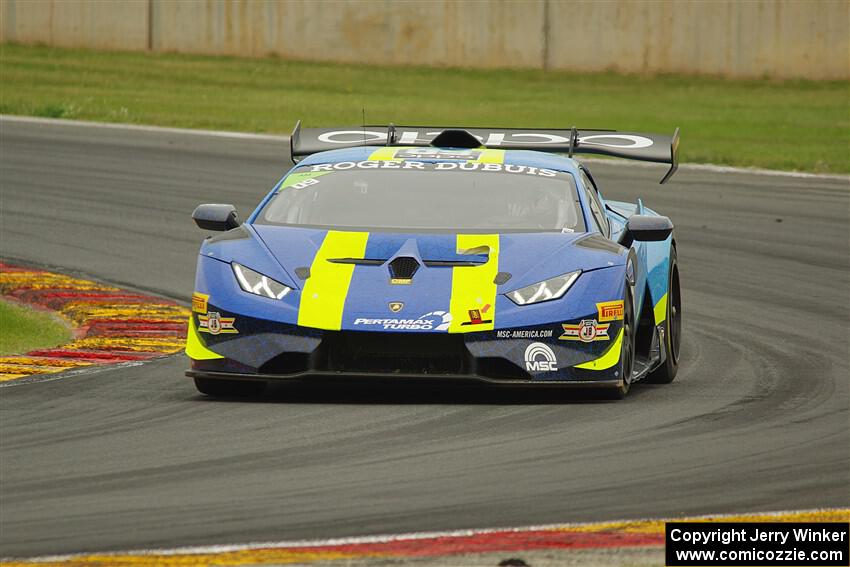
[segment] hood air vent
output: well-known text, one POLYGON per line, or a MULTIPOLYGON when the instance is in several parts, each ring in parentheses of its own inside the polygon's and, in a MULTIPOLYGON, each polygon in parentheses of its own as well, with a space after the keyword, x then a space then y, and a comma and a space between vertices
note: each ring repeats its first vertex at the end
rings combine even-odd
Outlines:
MULTIPOLYGON (((486 263, 486 259, 469 261, 461 260, 431 260, 423 259, 422 263, 428 267, 475 267, 486 263)), ((331 258, 326 261, 341 264, 347 264, 371 266, 380 266, 387 262, 387 259, 353 258, 331 258)))
POLYGON ((415 258, 407 256, 401 256, 394 259, 389 265, 390 273, 392 278, 395 279, 410 280, 418 269, 420 265, 418 261, 415 258))

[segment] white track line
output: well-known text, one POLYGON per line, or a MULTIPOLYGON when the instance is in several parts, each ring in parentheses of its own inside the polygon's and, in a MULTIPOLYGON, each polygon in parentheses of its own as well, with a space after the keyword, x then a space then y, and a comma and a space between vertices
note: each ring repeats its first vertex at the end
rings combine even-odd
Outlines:
MULTIPOLYGON (((836 180, 848 182, 848 188, 850 188, 850 175, 832 174, 823 174, 793 171, 774 170, 752 167, 738 167, 712 164, 684 163, 679 165, 678 171, 702 171, 716 173, 747 174, 821 180, 836 180)), ((668 168, 669 166, 662 164, 624 160, 596 158, 587 158, 578 156, 578 160, 582 162, 620 166, 655 168, 668 168)))
MULTIPOLYGON (((25 561, 39 562, 64 561, 83 556, 153 555, 210 554, 226 553, 258 549, 281 549, 381 543, 448 537, 463 537, 502 532, 524 532, 546 530, 556 530, 586 527, 601 524, 712 519, 722 519, 732 517, 761 516, 780 516, 794 514, 819 513, 846 510, 842 508, 820 508, 806 510, 754 512, 727 514, 710 514, 677 518, 650 518, 577 523, 549 524, 515 527, 472 529, 437 532, 419 532, 325 539, 266 542, 251 542, 243 544, 230 544, 182 547, 163 549, 149 549, 105 552, 101 553, 89 552, 25 558, 25 561)), ((14 560, 19 561, 23 558, 2 558, 3 562, 14 560)))
POLYGON ((166 134, 193 135, 198 136, 237 139, 274 141, 289 144, 289 136, 223 131, 177 128, 117 123, 109 123, 47 118, 19 116, 13 115, 0 115, 0 125, 4 122, 26 123, 46 125, 96 128, 166 134))
MULTIPOLYGON (((64 126, 73 126, 154 133, 188 135, 236 139, 272 141, 289 144, 289 136, 266 134, 164 127, 115 123, 108 123, 8 115, 0 115, 0 123, 9 122, 64 126)), ((704 171, 716 173, 733 173, 818 179, 850 181, 850 175, 827 174, 774 170, 758 168, 736 167, 712 164, 698 164, 689 163, 680 165, 681 171, 704 171)), ((620 161, 611 159, 585 158, 579 158, 584 162, 635 166, 656 167, 660 164, 650 164, 639 162, 620 161)))

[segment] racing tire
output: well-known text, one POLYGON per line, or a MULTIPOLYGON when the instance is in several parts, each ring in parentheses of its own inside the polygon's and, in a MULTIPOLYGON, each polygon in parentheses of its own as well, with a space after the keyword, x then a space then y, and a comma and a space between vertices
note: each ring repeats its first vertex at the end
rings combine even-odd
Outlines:
POLYGON ((634 355, 636 348, 636 327, 635 323, 633 301, 628 283, 626 285, 626 294, 624 302, 623 329, 622 328, 623 338, 619 370, 622 381, 617 387, 612 390, 611 395, 612 399, 621 399, 625 398, 629 391, 632 384, 631 380, 634 364, 634 355))
POLYGON ((198 391, 208 396, 215 397, 250 397, 257 396, 263 393, 267 386, 267 382, 263 381, 248 381, 217 379, 203 378, 195 377, 194 382, 198 391))
POLYGON ((646 377, 646 383, 667 384, 672 382, 677 375, 681 344, 682 326, 682 312, 680 283, 676 251, 675 247, 671 247, 667 308, 665 320, 663 324, 666 355, 665 362, 646 377))

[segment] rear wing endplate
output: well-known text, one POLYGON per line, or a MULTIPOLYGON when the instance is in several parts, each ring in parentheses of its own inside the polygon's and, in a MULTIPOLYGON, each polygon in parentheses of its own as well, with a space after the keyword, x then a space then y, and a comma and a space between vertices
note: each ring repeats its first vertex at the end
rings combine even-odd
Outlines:
POLYGON ((316 153, 333 149, 368 146, 431 146, 433 141, 444 132, 449 131, 455 134, 459 131, 466 131, 479 142, 479 147, 498 149, 520 149, 562 153, 572 156, 576 154, 590 154, 667 164, 671 167, 659 183, 666 183, 678 168, 679 128, 675 130, 672 136, 646 133, 580 129, 467 128, 459 127, 409 126, 394 125, 327 128, 302 128, 299 120, 290 138, 292 160, 316 153))

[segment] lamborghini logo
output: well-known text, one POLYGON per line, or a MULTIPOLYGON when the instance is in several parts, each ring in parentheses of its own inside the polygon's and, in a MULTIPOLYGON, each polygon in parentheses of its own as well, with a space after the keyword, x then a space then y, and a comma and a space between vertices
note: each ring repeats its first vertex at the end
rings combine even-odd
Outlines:
POLYGON ((396 313, 400 312, 403 308, 404 304, 401 302, 389 302, 388 306, 390 310, 394 313, 396 313))

